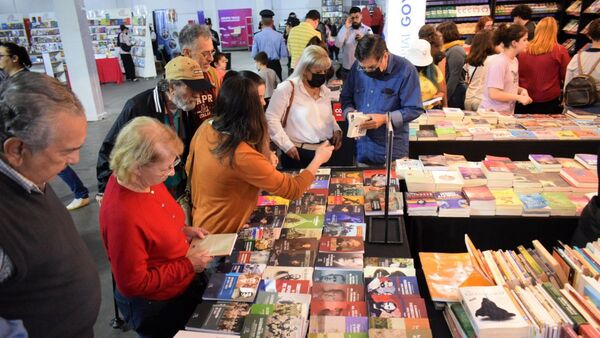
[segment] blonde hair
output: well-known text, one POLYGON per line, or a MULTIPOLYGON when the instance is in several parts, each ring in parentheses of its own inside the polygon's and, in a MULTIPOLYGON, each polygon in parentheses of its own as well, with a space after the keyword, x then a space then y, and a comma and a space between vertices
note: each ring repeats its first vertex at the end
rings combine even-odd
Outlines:
POLYGON ((558 26, 555 19, 551 17, 545 17, 537 24, 534 37, 528 47, 527 52, 532 55, 539 55, 548 53, 552 51, 554 47, 558 43, 557 38, 558 30, 558 26))
POLYGON ((290 79, 302 79, 304 72, 309 69, 313 67, 317 67, 326 70, 331 67, 331 61, 326 51, 320 46, 313 45, 305 48, 295 68, 293 73, 290 77, 290 79))
POLYGON ((139 166, 143 166, 158 161, 161 157, 160 146, 164 149, 169 150, 179 155, 183 152, 184 147, 183 143, 173 129, 153 118, 147 117, 137 117, 126 124, 117 136, 115 144, 110 156, 110 168, 115 176, 122 182, 127 183, 131 183, 134 173, 134 169, 139 166))

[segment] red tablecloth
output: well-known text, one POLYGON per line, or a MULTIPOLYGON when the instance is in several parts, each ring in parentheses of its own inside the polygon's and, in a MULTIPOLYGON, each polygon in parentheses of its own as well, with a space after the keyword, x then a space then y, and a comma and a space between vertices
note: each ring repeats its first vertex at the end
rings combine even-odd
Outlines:
POLYGON ((101 84, 106 83, 113 82, 119 84, 124 82, 120 67, 119 62, 117 58, 113 57, 114 58, 106 58, 96 59, 96 63, 98 72, 99 79, 101 84))

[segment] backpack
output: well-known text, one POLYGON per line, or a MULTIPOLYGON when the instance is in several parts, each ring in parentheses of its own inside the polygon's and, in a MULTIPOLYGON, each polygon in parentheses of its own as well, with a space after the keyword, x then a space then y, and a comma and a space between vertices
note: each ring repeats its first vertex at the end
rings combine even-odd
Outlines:
POLYGON ((600 62, 600 57, 595 63, 588 73, 584 73, 582 67, 581 54, 581 50, 577 53, 578 59, 578 65, 579 75, 573 77, 565 87, 564 101, 567 106, 576 107, 585 107, 593 105, 598 101, 598 80, 591 76, 592 73, 600 62))
POLYGON ((120 37, 122 33, 119 33, 117 36, 117 44, 123 52, 130 52, 131 50, 131 46, 121 42, 120 39, 120 37))

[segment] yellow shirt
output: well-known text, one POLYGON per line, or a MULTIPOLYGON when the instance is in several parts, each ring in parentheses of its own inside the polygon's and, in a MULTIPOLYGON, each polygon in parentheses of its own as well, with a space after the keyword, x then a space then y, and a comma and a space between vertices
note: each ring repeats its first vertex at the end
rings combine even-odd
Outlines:
MULTIPOLYGON (((431 99, 435 97, 435 96, 439 91, 438 86, 439 88, 444 80, 444 77, 441 71, 438 67, 434 65, 437 72, 437 77, 438 87, 428 78, 421 71, 419 74, 420 87, 422 96, 422 101, 426 101, 431 99)), ((430 109, 430 107, 425 107, 426 109, 430 109)))
POLYGON ((296 64, 300 58, 300 57, 308 42, 315 36, 321 38, 321 33, 317 30, 313 28, 313 26, 306 22, 302 22, 297 26, 291 29, 288 38, 288 49, 290 53, 291 57, 291 64, 292 68, 295 68, 296 64))

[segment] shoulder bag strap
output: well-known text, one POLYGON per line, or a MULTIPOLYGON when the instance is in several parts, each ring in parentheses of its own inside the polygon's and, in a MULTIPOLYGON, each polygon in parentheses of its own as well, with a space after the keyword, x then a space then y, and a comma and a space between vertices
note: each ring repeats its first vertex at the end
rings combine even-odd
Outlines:
POLYGON ((286 127, 289 114, 290 108, 293 102, 295 89, 294 83, 290 80, 288 80, 291 86, 291 93, 287 108, 281 122, 282 123, 282 127, 284 128, 286 127))
POLYGON ((192 205, 191 194, 191 181, 194 164, 194 153, 191 148, 194 144, 190 145, 190 154, 187 156, 192 156, 191 158, 191 162, 190 166, 189 173, 186 178, 186 185, 185 192, 189 197, 189 201, 190 205, 192 205))
POLYGON ((589 73, 587 73, 588 76, 592 74, 592 73, 598 65, 600 62, 600 56, 596 62, 595 62, 594 66, 590 69, 589 73))
POLYGON ((584 73, 583 71, 581 58, 582 50, 579 50, 577 54, 578 60, 578 70, 580 75, 583 75, 584 73))
POLYGON ((476 66, 473 72, 470 76, 469 78, 468 85, 470 85, 470 83, 471 83, 474 76, 478 68, 478 66, 476 66))

